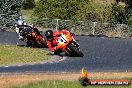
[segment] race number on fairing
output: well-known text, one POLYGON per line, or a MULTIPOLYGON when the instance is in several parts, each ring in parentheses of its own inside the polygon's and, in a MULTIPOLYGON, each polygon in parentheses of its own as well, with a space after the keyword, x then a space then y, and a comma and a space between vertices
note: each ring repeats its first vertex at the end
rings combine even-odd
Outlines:
POLYGON ((67 40, 65 35, 63 33, 58 37, 57 41, 59 44, 63 44, 67 42, 66 40, 67 40))

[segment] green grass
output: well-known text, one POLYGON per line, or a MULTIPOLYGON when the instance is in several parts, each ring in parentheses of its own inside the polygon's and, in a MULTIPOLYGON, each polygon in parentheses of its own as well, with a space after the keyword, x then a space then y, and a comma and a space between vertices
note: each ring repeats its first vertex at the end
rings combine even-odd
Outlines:
MULTIPOLYGON (((27 85, 19 87, 10 87, 13 88, 84 88, 83 86, 80 85, 78 81, 62 81, 56 80, 58 81, 45 81, 33 83, 31 83, 27 85)), ((85 88, 127 88, 132 88, 132 85, 128 86, 99 86, 95 85, 97 86, 86 86, 85 88)))
POLYGON ((0 45, 0 66, 5 65, 10 65, 21 64, 25 63, 38 62, 46 60, 47 60, 51 57, 48 55, 47 56, 47 51, 46 51, 42 49, 34 48, 26 47, 22 47, 14 45, 0 45))

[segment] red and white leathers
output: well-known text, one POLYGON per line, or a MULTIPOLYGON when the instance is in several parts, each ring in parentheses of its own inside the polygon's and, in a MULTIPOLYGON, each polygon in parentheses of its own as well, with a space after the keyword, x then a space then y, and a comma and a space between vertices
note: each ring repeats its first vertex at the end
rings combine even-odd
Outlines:
POLYGON ((47 40, 47 44, 49 48, 51 51, 55 51, 59 49, 61 48, 56 44, 58 44, 57 40, 59 35, 63 34, 61 33, 66 34, 70 34, 70 32, 66 30, 61 30, 59 31, 54 31, 53 34, 53 39, 51 40, 47 40))

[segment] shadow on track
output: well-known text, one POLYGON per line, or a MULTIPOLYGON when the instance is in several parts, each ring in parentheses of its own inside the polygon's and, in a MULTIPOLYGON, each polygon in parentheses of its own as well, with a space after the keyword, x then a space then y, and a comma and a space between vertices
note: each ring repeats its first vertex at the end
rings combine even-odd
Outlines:
POLYGON ((37 47, 25 45, 16 45, 20 47, 25 47, 36 48, 47 48, 49 47, 45 47, 39 46, 37 47))
POLYGON ((56 54, 52 53, 54 52, 51 52, 47 53, 47 55, 51 55, 52 56, 56 55, 62 57, 78 57, 80 56, 73 55, 69 55, 63 52, 64 53, 56 54))

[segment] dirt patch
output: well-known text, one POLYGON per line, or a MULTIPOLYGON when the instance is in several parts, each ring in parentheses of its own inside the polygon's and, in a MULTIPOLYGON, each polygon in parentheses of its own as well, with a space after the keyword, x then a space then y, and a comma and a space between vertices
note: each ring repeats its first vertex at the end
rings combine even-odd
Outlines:
MULTIPOLYGON (((15 85, 15 86, 19 85, 20 86, 28 84, 28 83, 41 81, 48 80, 78 80, 78 79, 81 75, 81 73, 77 72, 79 73, 29 73, 19 74, 21 73, 7 74, 8 73, 4 74, 0 74, 0 87, 3 88, 8 88, 15 85)), ((90 79, 121 79, 132 78, 132 72, 90 72, 89 75, 90 79)))

